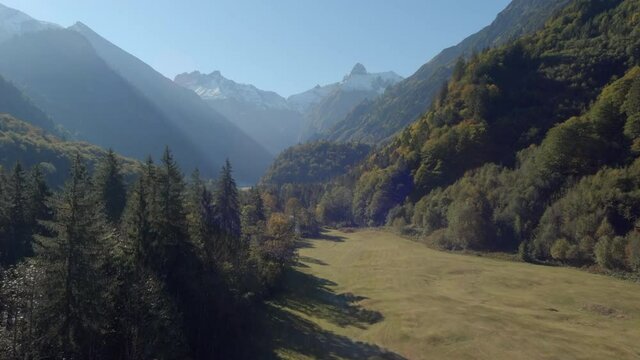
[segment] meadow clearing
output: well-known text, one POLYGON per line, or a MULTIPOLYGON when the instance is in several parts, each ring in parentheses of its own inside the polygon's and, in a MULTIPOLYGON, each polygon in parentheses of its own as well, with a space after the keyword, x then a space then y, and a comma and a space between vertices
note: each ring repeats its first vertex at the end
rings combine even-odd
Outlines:
POLYGON ((575 269, 533 265, 475 256, 441 252, 381 230, 364 230, 348 233, 331 230, 318 239, 308 239, 301 244, 299 265, 287 274, 284 291, 269 305, 269 328, 274 357, 290 359, 535 359, 640 359, 640 285, 575 269))

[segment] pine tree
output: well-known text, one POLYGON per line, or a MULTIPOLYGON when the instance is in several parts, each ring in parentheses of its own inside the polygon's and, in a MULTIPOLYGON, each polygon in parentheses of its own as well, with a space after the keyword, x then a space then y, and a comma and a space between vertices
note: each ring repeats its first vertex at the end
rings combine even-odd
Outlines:
POLYGON ((167 295, 164 284, 157 277, 150 261, 153 257, 153 234, 150 217, 150 208, 153 192, 149 189, 155 177, 155 167, 149 158, 144 173, 132 187, 123 216, 124 249, 118 276, 116 306, 120 310, 114 325, 118 339, 119 348, 116 352, 118 358, 135 359, 162 358, 185 358, 185 343, 177 313, 167 295))
POLYGON ((215 215, 214 217, 217 230, 219 234, 217 242, 218 256, 228 260, 238 253, 240 242, 241 228, 239 204, 237 187, 235 181, 232 176, 232 169, 229 160, 227 160, 221 171, 220 177, 216 185, 214 196, 215 215))
POLYGON ((31 230, 29 225, 27 212, 28 210, 25 174, 20 163, 17 163, 14 168, 9 178, 7 190, 8 194, 8 206, 7 210, 8 222, 6 226, 6 235, 2 253, 3 255, 1 263, 5 266, 15 265, 19 261, 26 256, 32 256, 32 251, 31 230))
POLYGON ((262 200, 262 195, 258 187, 253 187, 251 190, 251 202, 255 207, 255 215, 257 220, 260 221, 266 221, 266 217, 263 199, 262 200))
POLYGON ((46 288, 44 290, 46 301, 42 312, 39 316, 42 342, 49 354, 55 357, 78 358, 94 358, 99 350, 100 336, 105 329, 106 315, 101 313, 106 307, 104 289, 108 277, 103 272, 107 245, 113 237, 113 233, 107 224, 101 205, 95 201, 92 191, 92 186, 86 168, 77 155, 71 169, 71 176, 60 193, 51 200, 56 215, 47 225, 53 237, 38 237, 41 246, 38 250, 44 268, 46 288))
POLYGON ((212 261, 214 250, 212 244, 215 230, 213 200, 211 192, 206 187, 200 176, 200 172, 196 169, 192 174, 191 181, 189 185, 187 202, 189 231, 192 242, 203 249, 208 259, 212 261))
POLYGON ((126 202, 126 188, 123 177, 120 162, 113 150, 109 149, 107 153, 97 166, 94 183, 95 184, 97 199, 103 203, 107 217, 113 223, 118 223, 124 209, 126 202))
POLYGON ((49 205, 49 201, 52 194, 50 189, 47 184, 43 173, 39 165, 35 165, 31 170, 28 182, 29 221, 33 224, 35 228, 34 232, 39 235, 44 230, 38 226, 38 220, 47 221, 52 219, 52 211, 49 205))
POLYGON ((155 205, 151 210, 151 219, 157 248, 155 249, 154 259, 157 271, 165 275, 171 273, 176 266, 178 259, 185 248, 189 246, 186 213, 183 205, 185 185, 180 171, 169 148, 166 148, 162 158, 162 163, 156 177, 157 196, 155 205))

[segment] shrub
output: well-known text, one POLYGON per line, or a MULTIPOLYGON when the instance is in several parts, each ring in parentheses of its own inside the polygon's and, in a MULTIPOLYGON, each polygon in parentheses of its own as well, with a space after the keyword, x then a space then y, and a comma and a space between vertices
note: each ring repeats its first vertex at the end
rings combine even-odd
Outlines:
POLYGON ((567 260, 568 256, 571 246, 566 239, 562 238, 555 241, 551 249, 551 254, 552 258, 556 260, 563 261, 567 260))

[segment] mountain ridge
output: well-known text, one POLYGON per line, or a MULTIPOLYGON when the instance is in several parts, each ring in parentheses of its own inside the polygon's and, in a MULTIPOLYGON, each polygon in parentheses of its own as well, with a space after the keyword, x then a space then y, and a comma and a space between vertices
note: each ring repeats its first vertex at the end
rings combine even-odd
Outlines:
POLYGON ((419 68, 414 74, 395 85, 388 88, 385 94, 376 100, 362 103, 332 127, 320 138, 337 141, 359 141, 374 143, 387 139, 415 120, 429 108, 434 97, 451 75, 456 60, 460 57, 468 57, 474 52, 505 43, 512 39, 539 29, 553 13, 567 4, 569 0, 514 0, 504 10, 500 12, 492 23, 454 46, 447 48, 419 68))
POLYGON ((207 160, 199 165, 206 176, 215 176, 219 168, 227 158, 234 162, 236 175, 241 183, 251 183, 257 180, 272 159, 272 155, 262 146, 227 119, 209 106, 193 92, 183 88, 161 74, 147 64, 107 40, 79 21, 69 28, 86 38, 101 58, 116 72, 125 78, 166 116, 172 124, 181 130, 207 160))

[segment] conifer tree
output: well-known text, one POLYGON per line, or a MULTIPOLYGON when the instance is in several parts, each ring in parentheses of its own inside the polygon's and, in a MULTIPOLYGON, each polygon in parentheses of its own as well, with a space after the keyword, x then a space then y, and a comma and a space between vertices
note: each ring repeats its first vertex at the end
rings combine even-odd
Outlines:
POLYGON ((200 172, 196 169, 191 176, 191 181, 189 185, 187 202, 189 231, 192 242, 203 249, 208 259, 212 261, 214 249, 212 243, 215 231, 214 216, 213 200, 211 192, 207 189, 203 181, 200 177, 200 172))
POLYGON ((9 222, 6 226, 6 235, 2 253, 3 255, 1 263, 5 266, 9 266, 14 265, 23 258, 32 254, 31 230, 29 225, 27 212, 28 210, 25 174, 20 163, 17 163, 13 169, 8 181, 7 187, 8 203, 7 214, 9 222))
POLYGON ((42 333, 40 337, 47 352, 61 358, 95 358, 100 348, 100 336, 105 330, 106 316, 101 312, 105 310, 105 283, 109 278, 102 272, 105 259, 105 251, 114 234, 107 225, 101 205, 95 201, 92 191, 92 186, 86 168, 77 155, 72 166, 71 175, 61 192, 51 200, 56 215, 47 225, 53 236, 49 237, 38 237, 41 246, 38 250, 45 272, 44 307, 39 317, 42 333))
POLYGON ((4 260, 6 255, 5 256, 6 247, 8 247, 8 239, 6 233, 7 227, 9 223, 8 214, 8 208, 7 189, 6 178, 4 174, 4 169, 0 165, 0 268, 5 266, 4 260))
POLYGON ((183 205, 185 185, 180 171, 169 148, 166 148, 162 158, 162 162, 156 177, 157 195, 156 204, 150 211, 153 230, 155 232, 157 248, 154 255, 157 270, 164 274, 168 274, 175 268, 180 252, 185 250, 185 246, 188 246, 188 233, 185 209, 183 205))
POLYGON ((94 181, 98 200, 103 203, 107 217, 112 223, 117 223, 120 219, 126 203, 126 190, 120 162, 113 150, 109 149, 107 153, 100 162, 97 167, 94 181))
POLYGON ((132 187, 123 216, 124 251, 117 287, 117 307, 121 311, 114 324, 119 340, 120 347, 117 352, 119 358, 134 359, 161 358, 184 358, 186 350, 178 315, 166 293, 164 284, 159 280, 151 266, 153 234, 150 217, 150 205, 152 191, 148 188, 154 179, 155 167, 151 159, 146 162, 145 171, 132 187))
POLYGON ((260 192, 259 188, 255 187, 254 186, 251 190, 251 201, 252 203, 255 207, 255 211, 256 219, 259 221, 266 221, 266 217, 264 205, 261 192, 260 192))
POLYGON ((239 250, 241 230, 240 213, 237 187, 235 181, 232 176, 232 169, 229 160, 227 160, 221 171, 220 177, 218 180, 214 194, 215 218, 215 223, 219 233, 218 240, 218 251, 220 256, 229 259, 239 250))
POLYGON ((38 225, 38 220, 46 221, 51 220, 52 215, 52 211, 49 205, 49 201, 52 194, 50 189, 45 180, 44 175, 39 165, 35 165, 31 170, 28 181, 29 220, 35 227, 34 233, 40 234, 43 230, 38 225))

